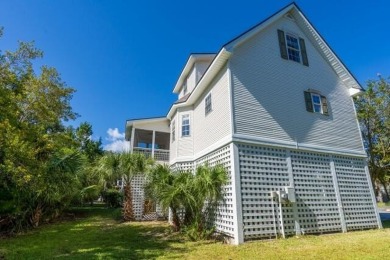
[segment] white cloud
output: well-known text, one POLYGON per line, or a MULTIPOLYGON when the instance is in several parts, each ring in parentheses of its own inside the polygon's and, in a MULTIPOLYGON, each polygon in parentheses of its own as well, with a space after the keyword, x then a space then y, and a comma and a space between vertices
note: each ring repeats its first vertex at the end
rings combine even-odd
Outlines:
POLYGON ((128 142, 124 140, 125 136, 125 134, 119 132, 118 128, 109 128, 107 131, 108 137, 104 138, 110 142, 102 147, 104 148, 102 149, 109 151, 117 152, 128 151, 129 149, 129 142, 128 142))
POLYGON ((121 152, 130 150, 129 149, 129 142, 128 142, 124 140, 117 140, 103 146, 104 150, 116 152, 121 152))
POLYGON ((118 128, 110 128, 107 130, 108 138, 105 139, 107 140, 114 141, 119 139, 123 140, 125 136, 124 132, 123 134, 119 132, 118 128))

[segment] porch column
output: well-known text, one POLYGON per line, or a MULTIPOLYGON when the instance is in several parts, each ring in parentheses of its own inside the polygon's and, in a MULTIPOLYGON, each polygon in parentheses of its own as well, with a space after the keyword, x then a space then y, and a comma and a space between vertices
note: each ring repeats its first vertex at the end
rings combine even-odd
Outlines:
MULTIPOLYGON (((295 194, 295 190, 294 177, 292 163, 291 155, 291 151, 287 149, 286 153, 287 157, 286 159, 288 172, 289 178, 289 187, 294 188, 294 192, 295 194)), ((296 201, 292 203, 293 213, 294 220, 295 232, 297 236, 301 235, 301 230, 300 226, 298 210, 297 203, 297 198, 296 201)))
POLYGON ((155 146, 155 130, 153 130, 152 141, 152 150, 151 157, 154 158, 155 146))
POLYGON ((130 151, 128 152, 132 153, 133 151, 134 146, 135 134, 135 128, 133 125, 131 134, 130 147, 130 151))
POLYGON ((233 210, 234 216, 233 214, 234 232, 234 244, 236 245, 244 243, 244 227, 243 218, 242 205, 241 186, 240 173, 239 158, 239 154, 238 147, 233 143, 231 143, 230 146, 232 156, 231 157, 231 177, 233 200, 232 202, 233 206, 233 210))

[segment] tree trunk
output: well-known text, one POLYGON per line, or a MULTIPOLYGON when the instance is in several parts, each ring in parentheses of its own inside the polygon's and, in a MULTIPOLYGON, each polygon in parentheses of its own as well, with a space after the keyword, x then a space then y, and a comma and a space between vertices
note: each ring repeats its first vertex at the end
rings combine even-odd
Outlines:
POLYGON ((127 182, 124 188, 124 193, 123 212, 123 219, 126 221, 130 221, 134 220, 133 204, 132 199, 131 182, 128 183, 127 182))
POLYGON ((39 205, 38 204, 34 210, 33 210, 30 220, 33 227, 38 227, 39 225, 42 214, 42 207, 39 205))
POLYGON ((190 225, 193 221, 194 217, 191 210, 189 209, 191 208, 185 208, 183 225, 185 226, 190 225))
POLYGON ((172 216, 172 220, 173 230, 176 232, 180 230, 180 220, 178 216, 176 208, 172 207, 171 206, 172 216))
POLYGON ((386 182, 384 180, 380 179, 380 181, 384 189, 386 195, 386 199, 387 201, 390 200, 389 194, 386 186, 386 182))

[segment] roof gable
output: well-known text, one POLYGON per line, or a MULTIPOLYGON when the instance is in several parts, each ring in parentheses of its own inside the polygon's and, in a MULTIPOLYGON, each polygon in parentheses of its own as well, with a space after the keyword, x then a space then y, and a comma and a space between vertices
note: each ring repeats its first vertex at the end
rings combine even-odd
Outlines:
POLYGON ((308 20, 299 8, 295 3, 291 3, 273 15, 248 30, 224 45, 224 47, 229 51, 233 51, 236 47, 240 45, 276 21, 287 15, 293 19, 305 34, 312 42, 317 49, 329 63, 340 78, 349 88, 357 89, 358 91, 363 89, 356 79, 330 47, 320 34, 308 20))
MULTIPOLYGON (((353 75, 346 67, 304 15, 296 4, 293 2, 261 22, 225 44, 218 53, 205 73, 193 90, 184 102, 173 104, 168 113, 167 118, 170 119, 174 113, 175 108, 185 106, 192 105, 197 99, 227 61, 236 47, 242 44, 269 26, 276 21, 287 15, 293 19, 301 29, 308 39, 312 42, 315 47, 330 65, 336 73, 349 89, 351 95, 354 95, 364 90, 353 75)), ((176 84, 175 89, 178 89, 178 84, 176 84)))

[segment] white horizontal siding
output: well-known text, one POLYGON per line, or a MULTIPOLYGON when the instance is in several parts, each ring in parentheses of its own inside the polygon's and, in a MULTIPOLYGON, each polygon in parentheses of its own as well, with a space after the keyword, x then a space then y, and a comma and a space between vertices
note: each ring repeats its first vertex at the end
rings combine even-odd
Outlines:
POLYGON ((200 152, 204 149, 216 143, 225 137, 232 134, 231 127, 231 116, 230 101, 227 70, 225 66, 218 74, 210 85, 200 97, 194 106, 194 121, 193 125, 194 141, 194 155, 200 152), (212 111, 205 116, 205 97, 211 92, 212 102, 212 111))
POLYGON ((283 18, 275 23, 235 49, 231 57, 230 66, 233 78, 233 96, 235 133, 309 145, 314 145, 360 152, 364 151, 362 145, 353 107, 353 102, 349 95, 348 90, 328 63, 324 59, 295 23, 289 19, 283 18), (280 55, 277 33, 277 29, 281 29, 305 39, 309 62, 309 68, 295 62, 282 59, 280 55), (310 88, 318 90, 327 97, 331 116, 325 116, 318 114, 306 112, 303 91, 310 88))

